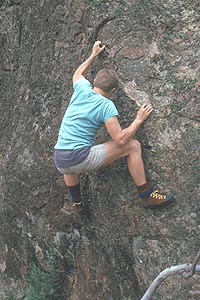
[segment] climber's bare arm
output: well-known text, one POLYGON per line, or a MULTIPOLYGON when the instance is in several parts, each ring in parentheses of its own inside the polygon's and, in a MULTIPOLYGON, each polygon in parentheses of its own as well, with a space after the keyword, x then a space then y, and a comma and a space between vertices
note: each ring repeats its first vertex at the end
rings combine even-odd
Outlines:
POLYGON ((124 129, 122 129, 117 117, 113 117, 109 119, 105 122, 105 125, 110 135, 115 143, 122 146, 126 144, 133 138, 140 126, 149 116, 153 110, 153 108, 151 104, 147 105, 145 103, 138 111, 135 119, 131 124, 131 125, 124 129))
POLYGON ((84 76, 87 72, 90 66, 96 57, 105 49, 105 45, 102 45, 101 41, 96 41, 93 46, 92 52, 90 56, 78 67, 73 76, 73 83, 80 78, 84 76))

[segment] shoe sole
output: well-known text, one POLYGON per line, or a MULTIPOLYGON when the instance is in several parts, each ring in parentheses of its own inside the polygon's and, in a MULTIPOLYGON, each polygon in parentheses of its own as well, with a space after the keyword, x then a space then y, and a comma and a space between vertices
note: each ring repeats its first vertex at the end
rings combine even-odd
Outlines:
POLYGON ((162 208, 174 203, 175 201, 175 199, 173 198, 169 200, 160 204, 155 204, 146 206, 142 204, 142 207, 146 209, 151 209, 162 208))

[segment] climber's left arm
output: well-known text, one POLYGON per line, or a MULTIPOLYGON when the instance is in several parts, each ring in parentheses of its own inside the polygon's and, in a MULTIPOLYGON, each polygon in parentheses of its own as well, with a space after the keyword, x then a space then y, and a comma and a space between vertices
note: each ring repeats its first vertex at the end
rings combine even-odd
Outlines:
POLYGON ((84 74, 86 74, 88 70, 88 69, 98 55, 105 49, 105 45, 102 45, 101 41, 96 41, 93 46, 92 52, 90 56, 78 67, 73 76, 73 83, 77 80, 84 76, 84 74))

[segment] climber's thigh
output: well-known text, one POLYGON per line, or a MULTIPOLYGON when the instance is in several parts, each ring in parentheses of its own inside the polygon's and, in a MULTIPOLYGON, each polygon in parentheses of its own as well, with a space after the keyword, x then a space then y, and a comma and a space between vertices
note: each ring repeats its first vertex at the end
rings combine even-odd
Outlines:
POLYGON ((104 144, 105 148, 105 154, 104 165, 110 164, 111 163, 117 160, 122 157, 127 156, 129 156, 132 152, 133 154, 140 151, 141 151, 140 143, 137 140, 131 139, 128 143, 122 146, 117 144, 113 141, 108 142, 104 144))

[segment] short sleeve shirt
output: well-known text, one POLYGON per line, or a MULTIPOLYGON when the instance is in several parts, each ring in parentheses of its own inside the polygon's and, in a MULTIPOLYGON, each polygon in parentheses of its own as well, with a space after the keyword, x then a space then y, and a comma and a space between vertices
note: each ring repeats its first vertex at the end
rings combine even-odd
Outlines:
POLYGON ((92 85, 89 81, 84 78, 81 78, 74 82, 74 92, 71 99, 64 116, 61 125, 59 132, 58 139, 54 149, 65 150, 72 150, 79 149, 86 146, 92 146, 94 142, 94 138, 97 131, 108 119, 119 114, 113 102, 109 99, 105 97, 100 94, 94 92, 92 85))

